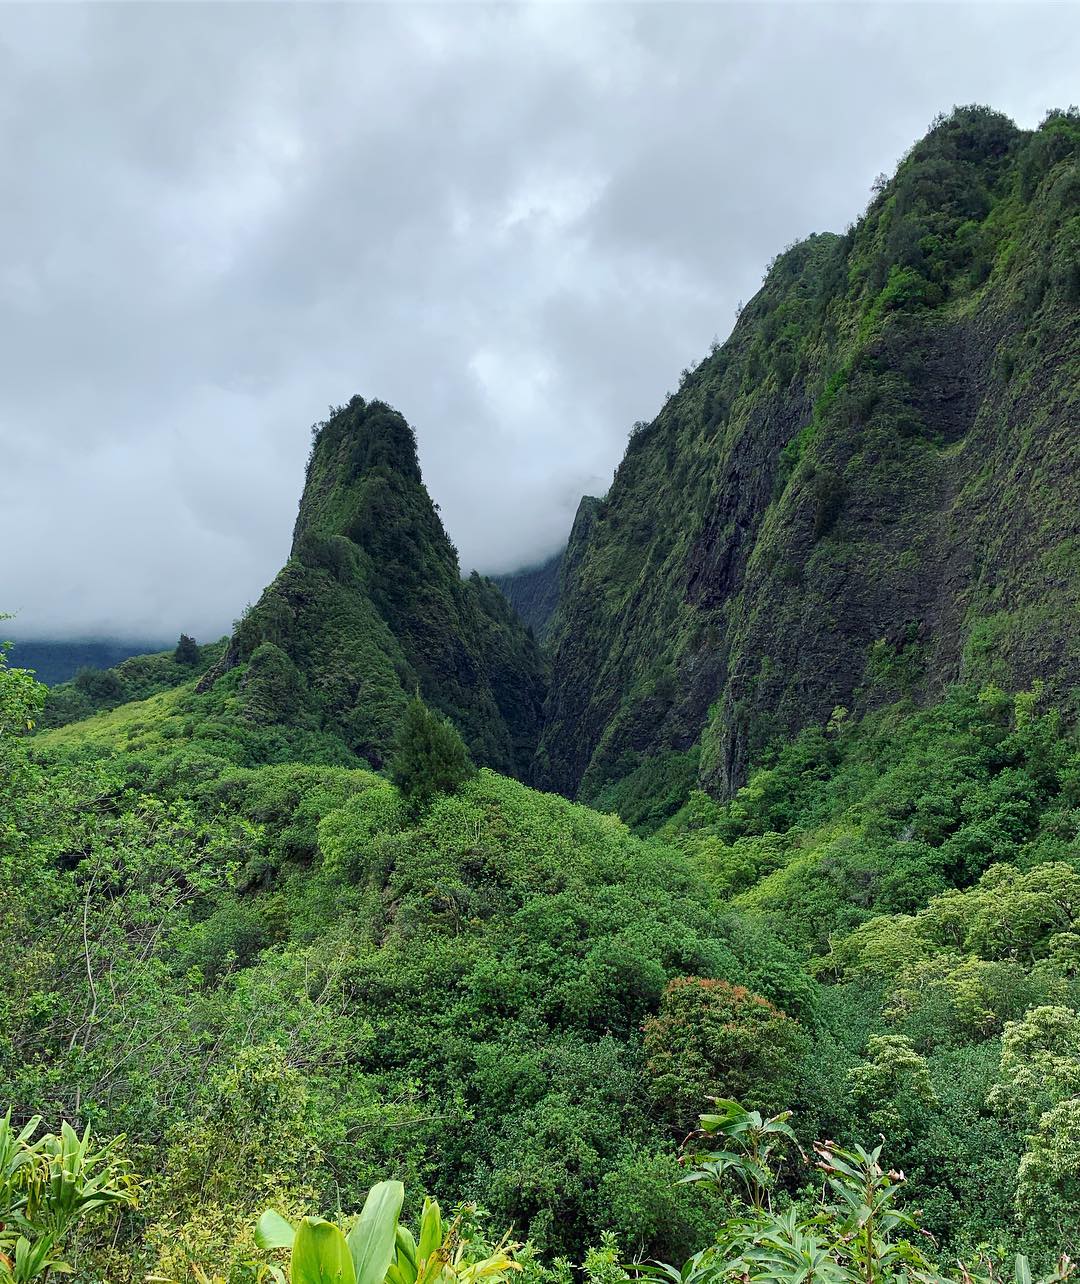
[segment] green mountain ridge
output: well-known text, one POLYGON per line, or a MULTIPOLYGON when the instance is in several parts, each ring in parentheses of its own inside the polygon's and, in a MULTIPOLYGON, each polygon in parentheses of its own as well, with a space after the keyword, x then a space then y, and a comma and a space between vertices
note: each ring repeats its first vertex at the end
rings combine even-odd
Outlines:
MULTIPOLYGON (((696 786, 731 797, 770 745, 827 720, 838 706, 856 715, 899 698, 931 704, 955 681, 991 681, 1016 692, 1038 679, 1068 704, 1080 680, 1080 629, 1071 626, 1080 603, 1080 492, 1075 426, 1080 342, 1079 124, 1074 113, 1054 113, 1033 133, 984 108, 968 108, 936 123, 845 235, 818 234, 778 255, 730 337, 685 378, 653 423, 636 428, 607 496, 582 500, 565 551, 517 575, 461 581, 455 553, 422 483, 412 429, 390 407, 356 398, 317 429, 288 564, 243 620, 197 689, 206 694, 230 674, 229 708, 253 725, 307 728, 378 768, 385 760, 406 697, 414 689, 458 726, 477 760, 573 798, 652 811, 655 824, 696 786)), ((59 689, 45 715, 50 725, 87 713, 86 700, 59 689)))
POLYGON ((696 750, 700 783, 730 797, 770 741, 827 719, 837 705, 856 711, 902 696, 926 703, 956 680, 994 680, 1015 691, 1039 677, 1066 699, 1080 681, 1080 455, 1076 426, 1080 378, 1080 123, 1075 114, 1055 113, 1033 134, 988 109, 972 108, 943 119, 916 145, 847 235, 816 235, 779 255, 727 342, 690 373, 653 423, 635 433, 609 492, 596 506, 587 536, 576 540, 551 632, 552 672, 536 778, 540 784, 588 800, 655 757, 696 750))

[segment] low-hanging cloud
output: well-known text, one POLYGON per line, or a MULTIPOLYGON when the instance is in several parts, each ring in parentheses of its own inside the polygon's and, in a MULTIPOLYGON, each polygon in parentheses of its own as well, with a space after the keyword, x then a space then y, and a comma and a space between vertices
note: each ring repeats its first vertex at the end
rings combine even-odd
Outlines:
POLYGON ((632 421, 654 415, 679 372, 726 332, 776 250, 813 231, 844 228, 864 207, 872 179, 953 103, 989 102, 1028 126, 1076 96, 1080 11, 1069 6, 932 5, 360 6, 225 5, 5 6, 0 24, 0 133, 7 170, 0 220, 0 609, 18 609, 17 635, 219 635, 272 576, 287 552, 312 421, 356 393, 393 402, 416 426, 424 475, 465 566, 497 573, 544 557, 564 540, 580 494, 605 490, 632 421))

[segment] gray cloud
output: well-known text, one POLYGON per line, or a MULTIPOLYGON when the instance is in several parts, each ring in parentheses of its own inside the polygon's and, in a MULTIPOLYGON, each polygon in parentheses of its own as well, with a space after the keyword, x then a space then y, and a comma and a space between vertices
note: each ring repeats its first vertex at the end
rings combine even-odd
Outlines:
POLYGON ((146 5, 6 6, 0 11, 0 144, 6 167, 0 227, 0 608, 20 610, 16 633, 219 634, 277 570, 287 551, 311 422, 355 392, 392 401, 417 428, 425 477, 466 566, 499 572, 549 553, 564 539, 580 493, 605 490, 632 421, 653 416, 681 370, 730 329, 737 302, 752 295, 772 254, 812 230, 841 229, 863 209, 874 174, 890 168, 940 109, 987 101, 1028 126, 1077 96, 1080 10, 1070 6, 940 5, 370 6, 146 5))

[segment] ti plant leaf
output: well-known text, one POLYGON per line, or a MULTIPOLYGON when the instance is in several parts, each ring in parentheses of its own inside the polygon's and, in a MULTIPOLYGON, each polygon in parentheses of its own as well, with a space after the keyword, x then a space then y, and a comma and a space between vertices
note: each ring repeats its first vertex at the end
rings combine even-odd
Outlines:
POLYGON ((292 1251, 290 1276, 292 1284, 356 1284, 352 1258, 346 1238, 334 1224, 318 1218, 305 1217, 297 1229, 292 1251))
POLYGON ((256 1226, 255 1239, 258 1246, 263 1249, 292 1249, 295 1237, 295 1229, 286 1219, 272 1209, 267 1209, 260 1217, 256 1226))
POLYGON ((384 1181, 371 1188, 359 1217, 349 1234, 347 1240, 353 1264, 356 1284, 382 1284, 394 1258, 399 1217, 404 1197, 404 1187, 400 1181, 384 1181))

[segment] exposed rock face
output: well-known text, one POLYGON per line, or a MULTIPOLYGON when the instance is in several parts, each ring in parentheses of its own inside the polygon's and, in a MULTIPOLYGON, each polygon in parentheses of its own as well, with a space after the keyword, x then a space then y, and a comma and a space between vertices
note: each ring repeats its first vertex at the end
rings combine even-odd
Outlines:
POLYGON ((854 710, 903 696, 925 701, 960 677, 1018 688, 1042 678, 1066 698, 1080 680, 1080 119, 1058 115, 1032 135, 985 109, 972 109, 939 124, 910 154, 859 224, 845 236, 816 236, 781 255, 726 343, 691 374, 654 422, 632 440, 608 496, 591 510, 590 529, 564 561, 562 594, 553 629, 553 675, 536 772, 539 783, 588 799, 651 756, 701 743, 701 783, 725 795, 744 783, 749 766, 771 738, 826 719, 838 704, 854 710))

